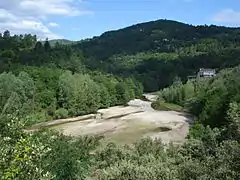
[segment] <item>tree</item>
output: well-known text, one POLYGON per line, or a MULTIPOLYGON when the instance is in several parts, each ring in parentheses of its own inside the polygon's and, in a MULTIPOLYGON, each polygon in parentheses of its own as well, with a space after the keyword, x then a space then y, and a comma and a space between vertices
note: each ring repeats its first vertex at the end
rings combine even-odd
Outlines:
POLYGON ((230 103, 228 112, 227 113, 228 118, 229 122, 229 124, 227 130, 228 132, 227 133, 230 139, 235 140, 239 142, 240 142, 240 108, 238 103, 237 102, 233 102, 231 103, 230 103))
POLYGON ((119 82, 121 83, 116 84, 116 95, 118 102, 118 104, 126 104, 130 99, 130 97, 127 85, 123 82, 119 82))
POLYGON ((50 43, 49 42, 47 38, 44 43, 44 47, 45 51, 46 52, 50 51, 51 47, 50 43))
POLYGON ((39 40, 35 45, 34 51, 35 50, 37 52, 43 52, 44 48, 41 42, 39 40))
POLYGON ((94 112, 101 106, 100 101, 100 91, 98 86, 88 75, 76 74, 73 75, 69 72, 65 72, 67 73, 62 74, 59 79, 59 92, 58 97, 59 107, 61 107, 69 110, 70 115, 79 115, 94 112))
POLYGON ((1 74, 0 75, 0 101, 1 99, 0 107, 1 113, 5 114, 8 113, 12 114, 10 113, 18 112, 25 115, 30 112, 31 112, 34 107, 34 103, 33 103, 35 91, 34 83, 32 79, 25 73, 20 73, 18 77, 15 76, 11 73, 3 73, 1 74))
POLYGON ((7 30, 3 32, 3 38, 5 39, 9 39, 11 35, 10 36, 10 31, 7 30))

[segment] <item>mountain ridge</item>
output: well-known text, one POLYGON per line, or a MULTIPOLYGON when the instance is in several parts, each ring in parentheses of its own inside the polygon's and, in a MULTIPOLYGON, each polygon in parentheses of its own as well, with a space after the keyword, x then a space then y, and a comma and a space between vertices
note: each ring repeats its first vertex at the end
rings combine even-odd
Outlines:
POLYGON ((176 48, 184 47, 181 41, 185 41, 184 46, 186 45, 186 41, 190 42, 190 44, 204 38, 218 38, 217 36, 225 35, 227 36, 231 34, 235 31, 239 31, 240 33, 240 28, 235 28, 220 26, 212 25, 208 26, 204 25, 195 26, 171 20, 157 20, 137 24, 123 28, 122 29, 104 32, 102 35, 94 37, 85 41, 84 40, 80 42, 75 44, 74 46, 82 50, 88 55, 93 55, 96 57, 105 58, 109 57, 114 54, 124 53, 129 54, 133 54, 139 52, 149 51, 162 52, 167 52, 172 51, 176 48), (108 53, 104 52, 108 48, 108 53))
POLYGON ((221 69, 227 67, 232 67, 239 64, 238 54, 240 53, 240 28, 236 28, 212 25, 201 25, 195 26, 171 20, 158 20, 137 24, 117 30, 105 32, 100 36, 73 44, 72 47, 82 51, 85 57, 84 62, 88 68, 93 70, 97 69, 106 72, 124 76, 133 76, 143 83, 146 91, 155 91, 170 85, 176 76, 180 77, 183 81, 187 80, 187 76, 191 75, 197 72, 199 68, 216 68, 221 69))

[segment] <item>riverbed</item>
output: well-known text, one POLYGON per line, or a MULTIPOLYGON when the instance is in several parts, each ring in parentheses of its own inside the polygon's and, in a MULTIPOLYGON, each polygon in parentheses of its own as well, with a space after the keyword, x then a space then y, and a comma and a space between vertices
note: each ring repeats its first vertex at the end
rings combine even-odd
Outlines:
POLYGON ((118 106, 112 107, 105 109, 100 109, 96 114, 92 114, 78 117, 48 122, 50 124, 49 128, 59 131, 66 135, 74 136, 93 135, 104 135, 104 142, 115 142, 119 144, 129 144, 134 142, 144 137, 159 138, 161 139, 163 143, 167 143, 172 142, 176 144, 180 144, 183 143, 188 133, 190 124, 192 123, 192 118, 183 113, 171 111, 158 111, 154 110, 151 106, 152 101, 156 99, 155 95, 146 96, 150 101, 146 101, 138 99, 131 100, 128 104, 128 106, 118 106))

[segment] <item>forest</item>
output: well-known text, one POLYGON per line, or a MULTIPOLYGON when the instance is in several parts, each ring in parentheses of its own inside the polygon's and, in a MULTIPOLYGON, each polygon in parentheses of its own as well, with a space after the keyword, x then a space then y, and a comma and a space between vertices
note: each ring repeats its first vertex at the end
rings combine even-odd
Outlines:
POLYGON ((11 114, 15 112, 28 118, 28 125, 43 121, 54 119, 70 117, 82 115, 94 112, 98 109, 127 103, 131 99, 142 96, 143 87, 135 78, 115 76, 114 75, 98 71, 89 71, 82 62, 83 56, 80 52, 72 49, 71 47, 57 44, 52 48, 47 39, 44 43, 36 41, 36 36, 26 35, 14 36, 10 36, 10 32, 5 31, 0 40, 1 53, 0 54, 1 61, 0 88, 0 97, 1 101, 0 110, 1 114, 11 114))
POLYGON ((30 34, 20 35, 11 35, 9 31, 3 32, 0 36, 0 165, 0 179, 6 180, 67 179, 71 180, 88 179, 104 179, 181 180, 195 179, 204 180, 235 180, 240 178, 240 78, 239 52, 240 34, 240 29, 214 26, 194 26, 172 21, 161 20, 136 25, 117 31, 104 33, 102 36, 80 41, 73 44, 63 44, 56 42, 54 46, 47 40, 43 42, 38 41, 36 36, 30 34), (191 127, 187 138, 183 145, 163 144, 160 139, 145 138, 131 145, 121 146, 117 144, 110 143, 103 147, 101 143, 102 136, 84 136, 76 138, 46 129, 35 132, 25 132, 24 128, 39 122, 62 118, 78 116, 94 112, 98 109, 118 105, 125 105, 130 99, 141 98, 143 92, 159 91, 159 98, 156 104, 156 108, 165 102, 177 104, 196 117, 196 121, 191 127), (187 76, 195 73, 200 67, 217 68, 218 72, 216 77, 207 79, 199 78, 192 80, 187 80, 187 76))
POLYGON ((124 77, 133 76, 142 83, 146 92, 152 92, 171 85, 175 77, 178 76, 185 82, 188 75, 193 75, 201 68, 211 68, 222 69, 235 66, 239 64, 240 40, 240 28, 219 27, 214 25, 208 26, 196 26, 185 24, 180 22, 165 20, 154 21, 135 25, 123 29, 107 32, 98 37, 82 41, 73 45, 74 48, 81 49, 84 55, 88 57, 84 62, 89 69, 101 69, 102 71, 124 76, 124 77))

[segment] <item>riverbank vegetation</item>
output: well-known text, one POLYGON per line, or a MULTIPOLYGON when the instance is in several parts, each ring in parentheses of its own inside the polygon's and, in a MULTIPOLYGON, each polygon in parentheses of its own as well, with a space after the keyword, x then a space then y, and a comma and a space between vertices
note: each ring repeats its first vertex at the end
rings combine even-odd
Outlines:
POLYGON ((151 105, 153 109, 160 111, 172 111, 183 112, 184 110, 182 106, 176 104, 170 103, 168 103, 161 99, 162 100, 158 100, 152 103, 151 105))
POLYGON ((164 89, 160 92, 160 97, 168 102, 177 104, 182 106, 194 115, 198 117, 199 121, 200 122, 205 125, 209 125, 212 127, 220 127, 225 125, 229 123, 228 113, 234 104, 234 106, 238 105, 239 101, 239 93, 240 83, 239 79, 240 71, 240 66, 236 66, 238 67, 223 70, 214 78, 201 78, 194 80, 189 81, 184 84, 179 80, 175 81, 172 86, 164 89))

